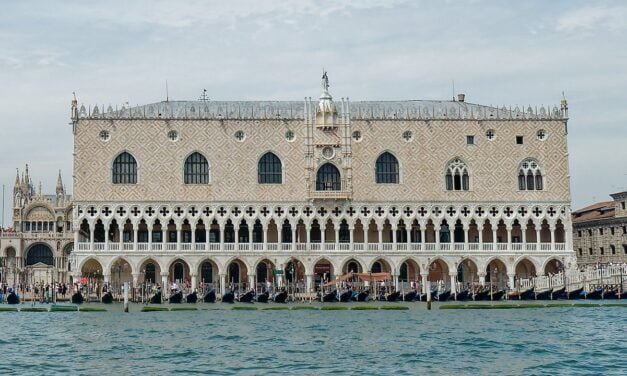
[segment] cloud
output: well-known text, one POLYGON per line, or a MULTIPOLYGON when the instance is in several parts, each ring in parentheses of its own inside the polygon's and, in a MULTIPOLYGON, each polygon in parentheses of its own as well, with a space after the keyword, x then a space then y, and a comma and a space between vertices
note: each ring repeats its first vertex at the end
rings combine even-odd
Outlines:
POLYGON ((562 32, 566 32, 589 31, 604 28, 613 31, 625 29, 627 26, 627 6, 602 7, 600 6, 589 6, 570 11, 559 17, 557 20, 556 30, 562 32))

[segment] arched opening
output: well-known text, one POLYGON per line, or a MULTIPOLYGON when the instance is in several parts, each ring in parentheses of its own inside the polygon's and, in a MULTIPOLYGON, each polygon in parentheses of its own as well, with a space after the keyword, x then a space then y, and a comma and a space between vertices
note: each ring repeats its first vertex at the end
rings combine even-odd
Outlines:
POLYGON ((185 284, 189 284, 190 280, 189 266, 185 261, 181 259, 177 259, 170 265, 169 272, 169 281, 178 285, 179 287, 185 284))
POLYGON ((184 184, 209 184, 209 165, 207 160, 201 153, 195 152, 186 159, 184 166, 184 184))
POLYGON ((454 231, 454 235, 453 233, 455 243, 464 243, 465 241, 465 234, 464 230, 463 225, 460 220, 457 220, 455 224, 454 231))
POLYGON ((314 270, 315 280, 316 286, 319 286, 321 283, 329 281, 333 277, 333 273, 334 273, 332 264, 326 259, 318 260, 314 266, 314 270))
POLYGON ((121 294, 123 290, 123 285, 125 282, 132 286, 132 268, 129 262, 119 257, 116 261, 111 264, 110 273, 110 287, 113 292, 117 294, 121 294))
POLYGON ((261 157, 258 163, 258 184, 282 184, 282 164, 279 158, 273 152, 268 152, 261 157))
POLYGON ((449 270, 448 266, 442 259, 437 259, 430 263, 429 268, 429 272, 428 279, 430 282, 447 284, 450 279, 446 277, 449 275, 449 270))
POLYGON ((285 274, 286 281, 291 284, 304 279, 305 271, 304 264, 297 259, 291 259, 286 265, 284 270, 285 274))
POLYGON ((113 163, 112 170, 112 180, 113 184, 137 184, 137 163, 135 159, 132 155, 127 152, 123 152, 116 157, 113 163))
POLYGON ((506 266, 501 260, 497 259, 493 259, 486 267, 486 274, 485 281, 490 284, 494 288, 498 290, 506 289, 508 283, 507 270, 506 266))
POLYGON ((397 158, 389 152, 385 152, 377 158, 375 166, 376 170, 376 175, 375 179, 377 184, 399 184, 399 164, 397 158))
POLYGON ((228 265, 227 270, 227 282, 231 287, 231 289, 242 289, 246 287, 246 283, 248 276, 248 272, 245 264, 239 259, 235 259, 228 265))
POLYGON ((160 283, 161 279, 160 280, 161 270, 159 264, 155 260, 151 259, 146 259, 148 260, 143 261, 139 268, 140 276, 140 281, 142 284, 150 286, 154 284, 160 283))
POLYGON ((312 224, 311 223, 310 238, 311 243, 320 243, 321 241, 321 229, 319 224, 317 220, 314 220, 312 224))
POLYGON ((458 264, 457 271, 457 282, 463 284, 467 289, 478 281, 478 268, 475 262, 468 258, 463 260, 458 264))
POLYGON ((515 270, 516 278, 517 280, 526 279, 530 279, 536 276, 536 270, 534 264, 530 260, 526 259, 521 259, 517 264, 515 270))
POLYGON ((373 262, 372 266, 370 271, 373 273, 388 273, 392 274, 392 270, 390 264, 385 260, 381 258, 373 262))
POLYGON ((33 246, 28 250, 26 261, 26 265, 29 266, 40 264, 52 266, 54 265, 54 256, 53 252, 49 246, 45 244, 40 243, 33 246))
POLYGON ((274 283, 274 276, 273 272, 275 268, 275 266, 273 262, 267 259, 264 259, 257 264, 256 271, 256 283, 261 284, 274 283))
POLYGON ((337 191, 341 190, 341 176, 339 170, 334 165, 330 163, 326 163, 319 168, 317 173, 316 184, 316 191, 337 191))
POLYGON ((545 275, 554 275, 559 273, 564 270, 564 266, 562 262, 557 259, 553 259, 546 263, 544 271, 545 275))
POLYGON ((421 279, 419 278, 420 270, 419 265, 414 260, 408 259, 402 263, 399 269, 399 281, 405 283, 417 282, 421 279))
POLYGON ((342 272, 343 274, 350 273, 362 273, 363 271, 362 267, 360 263, 354 259, 350 259, 344 264, 342 272))
POLYGON ((202 262, 200 266, 200 283, 204 285, 209 284, 213 284, 216 282, 217 270, 217 265, 209 260, 205 260, 207 261, 202 262))

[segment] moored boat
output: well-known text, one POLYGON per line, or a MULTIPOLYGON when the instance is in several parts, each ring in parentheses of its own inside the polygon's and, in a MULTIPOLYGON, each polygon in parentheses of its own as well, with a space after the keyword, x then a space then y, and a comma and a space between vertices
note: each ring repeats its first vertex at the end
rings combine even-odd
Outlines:
POLYGON ((152 304, 161 304, 162 302, 162 296, 160 291, 158 291, 151 297, 150 302, 152 304))
POLYGON ((101 299, 101 302, 104 304, 111 304, 113 301, 113 297, 111 292, 108 291, 104 293, 101 299))
POLYGON ((490 299, 493 301, 498 301, 502 299, 505 294, 505 292, 504 290, 500 290, 490 294, 490 299))
POLYGON ((198 299, 197 293, 194 291, 186 296, 186 302, 189 303, 196 303, 198 299))
POLYGON ((170 304, 178 304, 182 303, 183 298, 183 294, 181 291, 177 291, 170 296, 168 300, 170 304))
POLYGON ((369 296, 369 291, 363 291, 359 293, 358 292, 356 299, 359 302, 364 302, 368 300, 369 296))
POLYGON ((386 296, 386 301, 390 302, 394 302, 399 300, 400 296, 400 292, 398 291, 394 291, 386 296))
POLYGON ((524 291, 519 294, 519 299, 522 300, 533 300, 535 297, 535 288, 531 288, 524 291))
POLYGON ((560 288, 562 289, 554 290, 551 295, 551 299, 554 300, 560 299, 567 298, 567 294, 565 294, 565 287, 560 288))
POLYGON ((20 303, 20 299, 18 295, 15 292, 11 291, 7 296, 7 298, 6 299, 8 304, 18 304, 20 303))
POLYGON ((537 292, 536 295, 535 299, 538 300, 550 300, 553 290, 551 289, 549 289, 541 292, 537 292))
POLYGON ((566 293, 567 299, 571 300, 576 299, 582 298, 583 287, 568 292, 566 293))
POLYGON ((585 292, 585 299, 595 299, 593 300, 601 299, 601 298, 603 290, 604 289, 598 288, 590 292, 585 292))
POLYGON ((617 299, 618 297, 618 293, 617 289, 608 289, 603 292, 602 298, 605 299, 617 299))
POLYGON ((205 294, 203 298, 203 301, 206 303, 215 303, 216 299, 216 295, 215 290, 211 290, 205 294))
POLYGON ((322 301, 325 302, 334 302, 338 301, 337 294, 337 290, 334 290, 322 296, 322 301))
POLYGON ((455 297, 454 297, 456 301, 465 301, 469 299, 470 295, 470 294, 469 290, 465 289, 455 294, 455 297))
POLYGON ((490 290, 488 289, 484 289, 476 292, 475 293, 473 296, 473 300, 478 301, 490 300, 489 299, 490 290))
POLYGON ((447 301, 451 295, 451 290, 446 290, 441 293, 437 294, 436 299, 441 302, 443 301, 447 301))
POLYGON ((235 299, 235 294, 231 291, 226 293, 222 296, 222 302, 225 303, 234 303, 235 299))
POLYGON ((251 290, 243 294, 238 297, 238 301, 244 303, 252 303, 255 296, 255 291, 253 290, 251 290))
POLYGON ((84 301, 84 299, 80 291, 78 291, 72 295, 71 298, 71 302, 74 304, 82 304, 84 301))
POLYGON ((413 301, 416 299, 417 293, 415 290, 413 290, 403 295, 403 301, 413 301))
POLYGON ((288 296, 287 292, 285 291, 281 291, 275 294, 273 299, 275 303, 286 303, 288 296))
POLYGON ((352 294, 353 293, 352 290, 348 290, 340 294, 340 299, 339 297, 340 302, 348 302, 351 300, 352 294))
POLYGON ((268 303, 269 298, 269 294, 270 295, 268 291, 264 291, 264 292, 258 295, 257 294, 256 300, 257 302, 262 303, 268 303))

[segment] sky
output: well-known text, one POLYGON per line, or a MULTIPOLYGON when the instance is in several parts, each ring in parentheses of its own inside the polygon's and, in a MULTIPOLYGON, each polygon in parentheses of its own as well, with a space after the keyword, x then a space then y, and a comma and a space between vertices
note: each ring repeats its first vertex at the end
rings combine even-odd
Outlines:
POLYGON ((573 209, 598 201, 609 200, 609 194, 627 188, 627 1, 418 1, 414 0, 184 1, 151 0, 98 2, 80 1, 0 1, 0 180, 6 187, 4 225, 10 226, 11 193, 16 170, 28 162, 34 185, 43 184, 44 192, 54 192, 58 170, 71 192, 72 162, 72 137, 69 114, 73 91, 81 104, 139 105, 165 100, 167 79, 170 100, 196 100, 206 87, 211 100, 298 100, 319 95, 319 78, 323 68, 329 72, 332 95, 359 100, 450 99, 455 92, 464 92, 468 102, 490 105, 522 106, 558 105, 563 91, 569 103, 569 149, 573 209))

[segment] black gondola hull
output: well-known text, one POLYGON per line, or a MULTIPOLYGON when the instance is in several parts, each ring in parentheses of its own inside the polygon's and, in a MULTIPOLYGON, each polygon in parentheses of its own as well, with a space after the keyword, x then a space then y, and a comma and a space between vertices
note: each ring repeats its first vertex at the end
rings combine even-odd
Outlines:
POLYGON ((150 302, 152 304, 161 304, 162 302, 162 297, 160 292, 157 292, 151 297, 150 302))
POLYGON ((112 304, 113 300, 113 297, 111 293, 109 291, 102 296, 101 301, 104 304, 112 304))
POLYGON ((79 292, 77 292, 73 294, 71 298, 71 302, 74 304, 82 304, 84 301, 84 299, 81 293, 79 292))
POLYGON ((288 296, 287 292, 283 291, 276 294, 275 295, 273 299, 275 303, 286 303, 288 296))
POLYGON ((178 304, 182 303, 183 297, 183 296, 182 292, 177 292, 173 294, 168 299, 170 304, 178 304))
POLYGON ((211 290, 204 295, 203 300, 206 303, 215 303, 216 301, 216 295, 215 290, 211 290))
POLYGON ((7 303, 10 304, 14 305, 15 304, 19 304, 20 302, 18 295, 13 292, 11 292, 7 297, 7 303))
POLYGON ((225 293, 222 297, 222 302, 225 303, 234 303, 235 299, 235 296, 233 292, 227 292, 229 293, 225 293))
POLYGON ((239 297, 238 301, 244 303, 252 303, 254 299, 255 295, 255 293, 254 291, 250 291, 244 294, 239 297))
POLYGON ((337 294, 337 290, 333 290, 332 292, 326 294, 322 297, 322 301, 325 302, 336 302, 338 301, 337 294))
POLYGON ((257 302, 262 303, 268 303, 269 298, 269 294, 268 292, 264 292, 264 293, 258 295, 256 299, 257 302))
POLYGON ((186 298, 186 302, 188 303, 192 303, 192 304, 197 302, 198 298, 197 293, 195 292, 191 292, 193 293, 188 294, 186 298))
POLYGON ((548 289, 550 290, 543 291, 536 294, 536 300, 549 300, 551 299, 552 289, 548 289))

